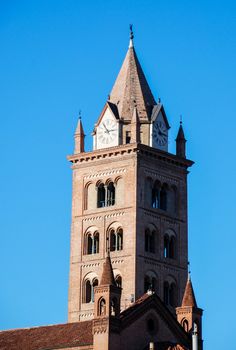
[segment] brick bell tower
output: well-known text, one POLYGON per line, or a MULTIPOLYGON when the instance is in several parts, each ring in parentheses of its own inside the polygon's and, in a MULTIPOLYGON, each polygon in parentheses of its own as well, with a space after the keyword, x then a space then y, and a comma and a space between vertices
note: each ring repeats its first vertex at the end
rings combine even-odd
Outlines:
POLYGON ((69 322, 88 320, 94 318, 94 309, 95 291, 102 280, 103 264, 109 250, 115 281, 118 287, 122 287, 121 300, 121 311, 148 290, 152 289, 156 292, 171 311, 175 314, 175 307, 181 305, 188 274, 188 250, 187 183, 188 168, 194 163, 186 158, 184 130, 181 124, 176 140, 176 154, 168 153, 168 132, 170 128, 163 104, 154 98, 137 57, 133 42, 133 33, 131 28, 129 48, 115 83, 93 130, 93 151, 84 152, 84 130, 80 119, 75 135, 75 153, 67 158, 72 163, 73 177, 70 272, 69 301, 69 322))

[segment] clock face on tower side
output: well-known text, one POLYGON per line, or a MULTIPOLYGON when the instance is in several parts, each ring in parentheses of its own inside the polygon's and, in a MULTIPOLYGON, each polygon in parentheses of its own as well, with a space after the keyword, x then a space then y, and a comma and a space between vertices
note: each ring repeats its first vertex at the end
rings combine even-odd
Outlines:
POLYGON ((116 141, 118 138, 118 128, 117 124, 114 120, 114 119, 110 117, 111 118, 103 118, 103 119, 98 127, 97 132, 97 144, 98 148, 107 147, 116 145, 116 141))
POLYGON ((153 124, 153 143, 158 147, 164 148, 167 144, 168 140, 168 131, 164 122, 160 120, 153 124))

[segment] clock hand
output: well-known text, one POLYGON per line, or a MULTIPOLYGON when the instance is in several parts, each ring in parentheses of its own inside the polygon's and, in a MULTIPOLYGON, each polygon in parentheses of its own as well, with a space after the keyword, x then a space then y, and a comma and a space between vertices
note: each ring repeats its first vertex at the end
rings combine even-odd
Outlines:
POLYGON ((104 127, 105 128, 107 133, 109 133, 109 131, 104 123, 102 123, 104 127))

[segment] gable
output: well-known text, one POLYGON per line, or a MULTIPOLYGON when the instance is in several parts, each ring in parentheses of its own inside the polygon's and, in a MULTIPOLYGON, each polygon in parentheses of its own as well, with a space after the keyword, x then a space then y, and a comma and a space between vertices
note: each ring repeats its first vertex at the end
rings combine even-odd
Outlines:
POLYGON ((121 329, 122 327, 121 336, 122 349, 133 349, 142 350, 146 348, 151 341, 165 344, 166 342, 173 344, 173 346, 182 344, 188 347, 191 341, 188 334, 183 329, 167 308, 155 293, 154 295, 146 297, 139 303, 121 313, 121 329))
POLYGON ((97 127, 103 119, 105 117, 109 118, 113 118, 116 123, 119 119, 119 115, 118 110, 116 105, 108 101, 105 105, 96 124, 97 127))
POLYGON ((154 106, 153 108, 151 120, 154 124, 156 120, 160 120, 164 122, 166 125, 167 129, 170 129, 170 125, 169 125, 168 121, 164 108, 164 107, 161 103, 159 104, 154 106))

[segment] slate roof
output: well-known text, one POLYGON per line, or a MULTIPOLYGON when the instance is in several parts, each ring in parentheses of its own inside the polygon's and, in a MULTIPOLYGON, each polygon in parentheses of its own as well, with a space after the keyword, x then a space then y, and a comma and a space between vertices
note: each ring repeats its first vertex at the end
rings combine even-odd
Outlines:
POLYGON ((117 105, 119 113, 120 118, 129 121, 132 119, 133 110, 136 105, 138 114, 140 121, 146 121, 151 119, 151 114, 153 106, 157 104, 153 96, 142 69, 136 54, 134 47, 129 47, 129 48, 119 73, 111 92, 109 101, 117 105))
POLYGON ((44 350, 60 348, 67 347, 87 345, 93 344, 92 327, 92 321, 85 321, 83 322, 71 323, 48 326, 34 327, 35 328, 18 329, 3 331, 0 332, 0 350, 44 350))

